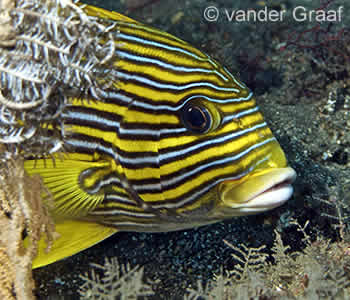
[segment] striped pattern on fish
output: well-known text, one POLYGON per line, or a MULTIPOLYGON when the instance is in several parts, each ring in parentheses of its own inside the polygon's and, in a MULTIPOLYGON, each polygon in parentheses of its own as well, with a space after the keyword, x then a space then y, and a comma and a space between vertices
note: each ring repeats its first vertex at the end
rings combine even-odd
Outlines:
POLYGON ((111 17, 116 24, 115 39, 116 60, 110 71, 119 79, 104 90, 94 90, 93 99, 72 99, 62 113, 62 119, 66 154, 65 159, 48 160, 26 161, 25 166, 29 173, 37 173, 41 175, 46 186, 54 196, 55 206, 53 212, 57 220, 69 219, 111 226, 119 230, 152 231, 167 231, 188 228, 211 223, 234 216, 264 211, 280 205, 290 197, 292 190, 290 183, 294 180, 295 172, 287 166, 284 154, 264 119, 250 90, 218 62, 185 42, 169 34, 103 10, 87 6, 86 11, 97 17, 107 18, 111 17))

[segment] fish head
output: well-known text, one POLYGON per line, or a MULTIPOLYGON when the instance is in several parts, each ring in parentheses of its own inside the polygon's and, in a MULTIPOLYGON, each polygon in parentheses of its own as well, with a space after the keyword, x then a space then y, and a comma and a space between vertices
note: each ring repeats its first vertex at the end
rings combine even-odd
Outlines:
MULTIPOLYGON (((118 152, 118 163, 123 170, 127 185, 138 202, 154 210, 165 212, 164 222, 170 222, 169 215, 175 215, 180 223, 188 223, 188 228, 198 224, 203 224, 234 216, 266 211, 284 203, 292 194, 291 184, 295 177, 295 172, 288 167, 285 155, 261 113, 252 92, 245 84, 214 59, 183 41, 171 35, 143 25, 121 23, 119 27, 117 50, 118 58, 116 72, 118 79, 118 96, 122 103, 128 103, 118 110, 122 117, 115 144, 118 152), (188 216, 187 220, 181 219, 182 215, 188 216)), ((165 226, 160 226, 160 230, 166 230, 165 226)), ((137 219, 140 223, 146 220, 137 219)))
MULTIPOLYGON (((163 74, 161 83, 152 82, 158 89, 157 94, 146 91, 143 95, 147 100, 142 104, 135 102, 130 105, 127 114, 127 123, 145 123, 147 127, 139 137, 142 143, 135 142, 133 147, 138 147, 134 153, 140 153, 140 158, 134 157, 134 164, 139 160, 139 167, 135 168, 126 166, 125 171, 126 178, 134 177, 141 178, 139 186, 134 189, 143 201, 160 210, 169 210, 178 215, 184 214, 189 216, 186 222, 180 218, 182 223, 202 224, 211 223, 224 218, 263 212, 281 205, 291 197, 293 189, 291 185, 296 176, 294 170, 287 166, 287 162, 284 152, 268 126, 261 113, 252 92, 236 77, 210 57, 201 54, 202 61, 193 65, 191 69, 206 72, 200 76, 185 72, 171 84, 163 84, 167 77, 163 74), (136 115, 134 110, 137 105, 143 109, 143 115, 136 115), (152 131, 153 137, 147 137, 152 131)), ((155 70, 150 70, 146 78, 157 77, 155 70)), ((170 73, 169 78, 176 76, 170 73)))
MULTIPOLYGON (((264 121, 262 115, 259 113, 260 124, 265 124, 261 129, 257 129, 257 133, 253 135, 253 143, 238 154, 241 158, 237 162, 238 164, 242 163, 241 169, 237 173, 235 166, 231 166, 233 177, 226 178, 217 185, 216 188, 218 202, 213 213, 218 216, 222 215, 227 217, 254 214, 264 212, 277 207, 283 204, 292 196, 293 190, 292 184, 296 177, 295 171, 287 165, 286 156, 278 142, 264 121), (264 133, 258 131, 264 129, 264 133)), ((256 126, 252 124, 241 130, 250 130, 256 126)))
MULTIPOLYGON (((196 187, 194 193, 203 194, 198 199, 192 202, 188 201, 188 206, 192 208, 197 206, 209 204, 205 216, 208 221, 219 220, 236 216, 249 215, 264 212, 282 205, 292 196, 293 190, 292 184, 296 177, 295 171, 288 166, 286 157, 284 152, 265 121, 251 93, 242 83, 239 95, 235 94, 225 99, 209 99, 204 95, 195 100, 191 100, 182 108, 180 120, 196 140, 191 145, 193 154, 198 156, 196 162, 199 175, 191 177, 191 182, 196 187)), ((233 84, 239 80, 231 81, 232 87, 240 87, 233 84)), ((184 164, 183 169, 186 170, 190 167, 184 164)))

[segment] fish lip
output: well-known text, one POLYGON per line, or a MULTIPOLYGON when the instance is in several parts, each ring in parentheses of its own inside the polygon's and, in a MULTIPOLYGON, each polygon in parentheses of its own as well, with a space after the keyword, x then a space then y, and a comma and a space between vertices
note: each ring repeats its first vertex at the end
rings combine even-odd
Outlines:
POLYGON ((280 168, 272 169, 267 172, 260 175, 254 175, 236 186, 234 184, 230 189, 229 182, 226 189, 228 197, 223 196, 222 201, 228 206, 238 211, 240 215, 257 213, 272 209, 285 203, 291 196, 293 192, 292 184, 296 178, 296 173, 290 166, 285 168, 280 168), (255 187, 254 183, 261 186, 254 191, 250 191, 245 194, 244 189, 255 187), (242 190, 244 195, 236 201, 235 195, 239 195, 242 190), (235 193, 237 189, 239 193, 235 193))
MULTIPOLYGON (((291 189, 293 189, 291 184, 295 181, 296 177, 296 172, 291 168, 287 168, 285 172, 282 174, 279 181, 272 181, 267 184, 264 188, 263 190, 259 191, 254 195, 252 197, 248 198, 246 202, 249 202, 254 199, 264 194, 269 193, 273 193, 288 187, 291 187, 291 189)), ((288 197, 283 203, 287 201, 290 198, 288 197)))
POLYGON ((287 202, 292 195, 293 191, 292 185, 287 183, 280 183, 282 184, 277 184, 278 188, 274 187, 264 191, 256 196, 248 200, 240 211, 249 213, 260 212, 273 209, 282 205, 287 202))

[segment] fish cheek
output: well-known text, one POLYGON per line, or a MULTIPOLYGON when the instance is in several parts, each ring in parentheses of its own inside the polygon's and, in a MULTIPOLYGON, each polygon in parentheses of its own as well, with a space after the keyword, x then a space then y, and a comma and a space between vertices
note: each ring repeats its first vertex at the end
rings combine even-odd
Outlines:
POLYGON ((137 195, 137 202, 141 202, 144 204, 149 204, 155 201, 159 201, 161 196, 160 181, 159 156, 159 133, 160 135, 159 125, 160 121, 157 115, 153 116, 143 113, 130 110, 121 124, 120 132, 125 133, 118 138, 118 150, 121 158, 116 162, 122 167, 123 176, 127 183, 128 188, 133 189, 133 195, 129 195, 133 198, 137 195), (142 128, 142 123, 145 123, 145 128, 142 128))

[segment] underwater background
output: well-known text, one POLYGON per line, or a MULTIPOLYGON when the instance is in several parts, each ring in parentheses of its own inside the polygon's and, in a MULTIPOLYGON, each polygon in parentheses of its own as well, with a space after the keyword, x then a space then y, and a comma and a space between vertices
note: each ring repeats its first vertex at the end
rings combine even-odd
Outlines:
MULTIPOLYGON (((146 299, 182 299, 189 289, 199 289, 198 281, 203 285, 212 280, 214 275, 233 270, 241 262, 231 255, 236 252, 224 240, 239 248, 241 244, 257 249, 265 244, 264 253, 272 254, 277 230, 285 246, 289 246, 288 253, 301 252, 308 245, 321 238, 340 243, 341 247, 347 247, 347 230, 350 213, 348 208, 350 197, 350 3, 346 1, 234 1, 230 0, 202 1, 139 0, 107 1, 96 0, 83 2, 119 12, 137 20, 173 34, 212 56, 241 78, 255 93, 257 102, 273 132, 284 150, 291 166, 297 173, 294 196, 283 207, 258 215, 236 218, 212 225, 190 230, 166 233, 119 233, 99 244, 74 256, 34 271, 37 299, 79 299, 79 289, 85 281, 79 276, 91 271, 91 263, 103 265, 106 258, 117 258, 120 265, 141 266, 154 294, 146 299), (227 13, 236 10, 261 10, 266 8, 271 10, 286 11, 283 20, 274 22, 262 21, 230 21, 227 13), (300 5, 307 11, 319 9, 328 12, 344 7, 341 20, 319 22, 313 18, 300 22, 293 17, 293 10, 300 5), (217 20, 206 21, 204 13, 208 7, 216 7, 219 12, 217 20)), ((344 290, 350 285, 350 268, 345 268, 342 280, 344 290)), ((350 254, 344 251, 344 257, 339 258, 339 267, 343 267, 350 254)), ((327 299, 330 295, 320 289, 319 299, 327 299)), ((306 280, 301 284, 307 289, 308 285, 306 280)), ((337 297, 344 297, 344 293, 336 293, 337 297)), ((295 295, 303 295, 302 290, 295 295)))

